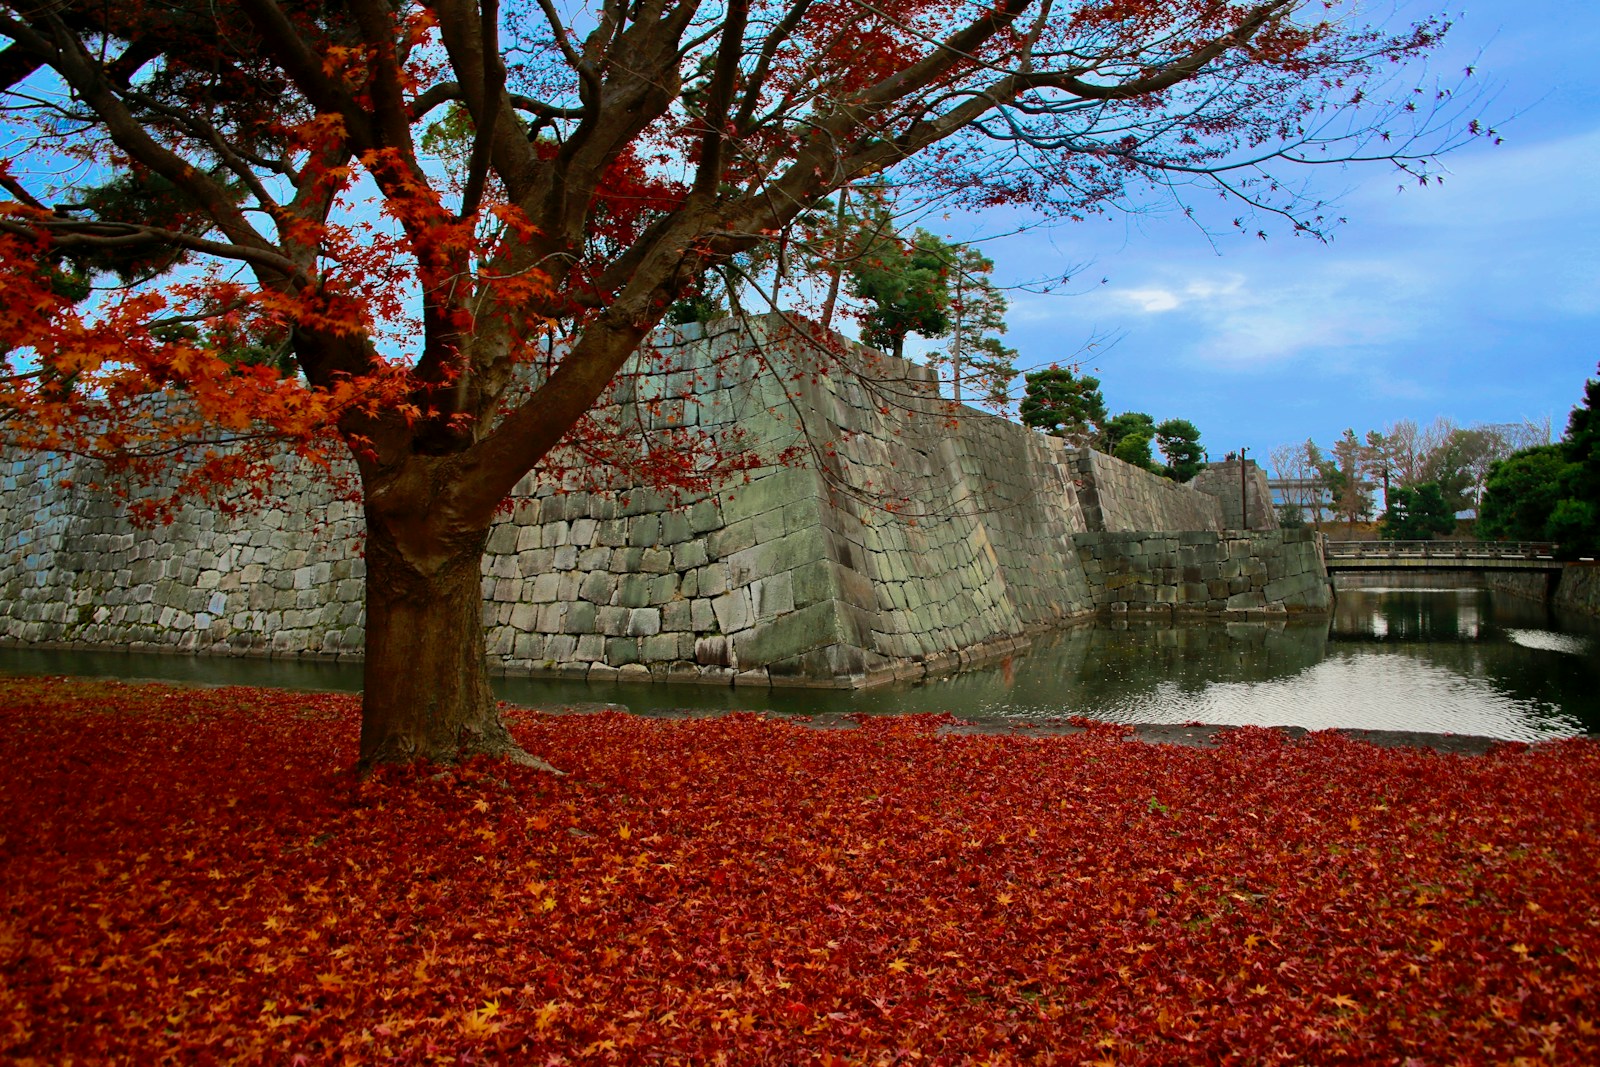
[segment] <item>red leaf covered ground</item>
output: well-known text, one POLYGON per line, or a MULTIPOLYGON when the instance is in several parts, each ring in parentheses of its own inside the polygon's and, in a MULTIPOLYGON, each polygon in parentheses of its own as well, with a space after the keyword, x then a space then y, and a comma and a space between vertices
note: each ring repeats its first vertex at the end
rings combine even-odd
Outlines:
POLYGON ((513 712, 523 744, 573 773, 562 780, 495 763, 360 782, 352 776, 357 706, 350 696, 5 679, 0 706, 0 1060, 21 1064, 392 1063, 1355 1063, 1600 1062, 1600 746, 1581 741, 1467 757, 1378 748, 1328 735, 1291 743, 1266 730, 1235 731, 1214 751, 1128 743, 1112 728, 1073 737, 940 736, 937 716, 868 721, 857 731, 822 731, 746 716, 687 722, 513 712))

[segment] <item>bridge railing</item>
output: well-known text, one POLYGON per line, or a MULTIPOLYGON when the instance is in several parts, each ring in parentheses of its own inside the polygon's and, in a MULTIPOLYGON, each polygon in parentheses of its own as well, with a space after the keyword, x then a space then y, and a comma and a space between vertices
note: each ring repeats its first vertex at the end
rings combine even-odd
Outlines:
POLYGON ((1326 540, 1324 544, 1324 556, 1329 559, 1503 559, 1546 560, 1554 558, 1557 545, 1549 542, 1392 541, 1340 541, 1326 540))

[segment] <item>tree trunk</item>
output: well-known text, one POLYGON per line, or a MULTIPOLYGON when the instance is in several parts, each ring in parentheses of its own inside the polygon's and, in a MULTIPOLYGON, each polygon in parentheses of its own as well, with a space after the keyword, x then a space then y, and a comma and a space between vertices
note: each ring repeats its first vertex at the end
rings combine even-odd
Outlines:
POLYGON ((444 523, 419 500, 414 508, 395 508, 395 486, 378 493, 384 506, 375 508, 370 485, 366 510, 366 638, 359 768, 364 772, 379 763, 452 762, 478 754, 511 758, 520 764, 555 770, 518 748, 500 718, 489 680, 482 621, 481 563, 489 527, 440 533, 444 523))

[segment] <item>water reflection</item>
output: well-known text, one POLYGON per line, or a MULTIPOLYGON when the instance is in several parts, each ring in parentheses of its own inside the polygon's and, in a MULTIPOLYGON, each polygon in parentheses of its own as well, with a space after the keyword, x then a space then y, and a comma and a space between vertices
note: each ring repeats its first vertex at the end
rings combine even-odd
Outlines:
MULTIPOLYGON (((619 705, 641 714, 742 709, 805 714, 948 711, 959 716, 1039 721, 1077 715, 1129 723, 1215 723, 1435 731, 1529 740, 1600 731, 1600 620, 1555 615, 1546 605, 1480 589, 1343 587, 1332 619, 1279 623, 1086 624, 1038 640, 1031 650, 989 667, 922 683, 860 692, 798 689, 765 690, 694 685, 589 685, 576 681, 507 677, 496 684, 502 698, 538 707, 619 705)), ((128 653, 32 650, 0 647, 0 672, 75 674, 337 690, 360 689, 359 665, 128 653)))

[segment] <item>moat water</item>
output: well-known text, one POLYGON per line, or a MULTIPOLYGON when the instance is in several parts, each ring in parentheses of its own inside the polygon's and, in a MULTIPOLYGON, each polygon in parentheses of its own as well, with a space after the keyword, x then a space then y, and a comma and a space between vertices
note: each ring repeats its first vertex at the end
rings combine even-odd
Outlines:
MULTIPOLYGON (((604 684, 512 677, 496 683, 502 699, 535 707, 618 705, 641 715, 741 709, 799 714, 949 712, 959 717, 1040 722, 1078 716, 1127 723, 1267 725, 1425 731, 1529 741, 1600 732, 1600 619, 1559 613, 1544 603, 1442 582, 1414 588, 1372 584, 1340 589, 1333 617, 1289 623, 1082 624, 1038 640, 1031 649, 992 666, 914 684, 861 691, 729 688, 698 685, 604 684)), ((26 649, 0 646, 0 673, 64 674, 325 690, 359 690, 360 665, 173 655, 26 649)))

